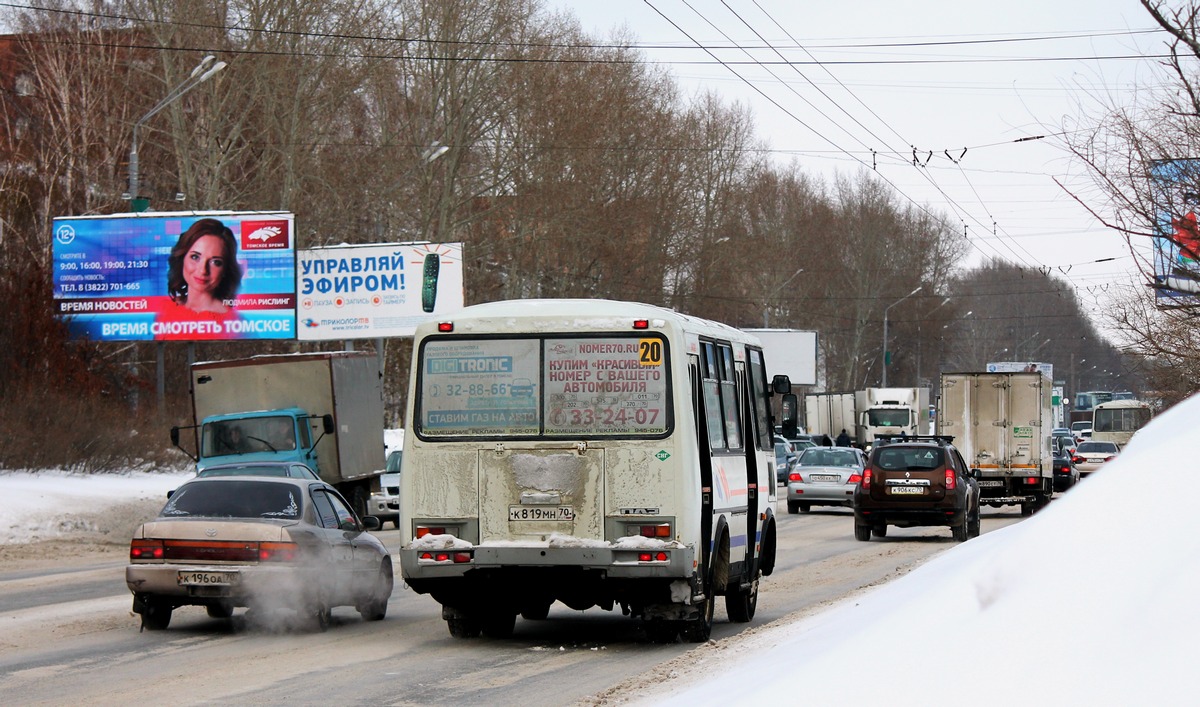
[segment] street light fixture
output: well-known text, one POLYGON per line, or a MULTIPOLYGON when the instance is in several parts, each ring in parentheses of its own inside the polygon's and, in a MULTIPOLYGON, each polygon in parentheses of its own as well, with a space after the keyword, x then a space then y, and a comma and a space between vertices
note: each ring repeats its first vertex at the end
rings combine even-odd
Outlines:
MULTIPOLYGON (((796 271, 772 292, 771 299, 781 294, 783 289, 794 279, 805 271, 803 267, 796 271)), ((769 311, 770 301, 764 302, 763 317, 763 328, 769 327, 769 311)))
POLYGON ((130 200, 134 211, 144 211, 148 206, 148 200, 139 198, 138 149, 138 138, 139 128, 151 118, 192 89, 207 80, 228 65, 222 61, 215 61, 215 56, 207 54, 192 71, 188 78, 176 86, 148 112, 133 125, 129 165, 129 179, 128 192, 121 197, 130 200))
POLYGON ((906 295, 885 308, 883 316, 883 339, 881 387, 887 387, 887 374, 888 358, 887 354, 888 336, 888 313, 891 308, 899 304, 924 288, 922 284, 906 295))

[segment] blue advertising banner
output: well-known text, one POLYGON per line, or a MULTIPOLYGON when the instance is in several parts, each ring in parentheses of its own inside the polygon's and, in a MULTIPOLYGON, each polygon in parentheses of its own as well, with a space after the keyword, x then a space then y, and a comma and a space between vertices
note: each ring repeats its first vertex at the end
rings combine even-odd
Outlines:
POLYGON ((65 321, 72 337, 98 341, 292 339, 296 337, 294 215, 286 212, 241 212, 221 211, 130 214, 56 218, 53 227, 53 300, 56 314, 65 321))
POLYGON ((1160 305, 1200 305, 1200 225, 1196 216, 1200 208, 1200 160, 1196 159, 1161 160, 1152 165, 1151 172, 1155 189, 1154 207, 1156 214, 1154 246, 1154 285, 1160 305))

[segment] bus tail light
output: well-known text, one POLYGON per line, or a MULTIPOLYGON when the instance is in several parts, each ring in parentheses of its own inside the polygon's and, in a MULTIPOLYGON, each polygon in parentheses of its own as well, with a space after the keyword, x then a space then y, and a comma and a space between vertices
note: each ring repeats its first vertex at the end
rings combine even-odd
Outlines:
POLYGON ((638 553, 638 562, 665 562, 669 560, 669 556, 667 552, 663 551, 652 552, 644 551, 638 553))
POLYGON ((671 524, 667 523, 661 523, 659 524, 638 526, 638 535, 649 538, 672 538, 671 524))
POLYGON ((445 321, 437 323, 437 329, 439 333, 450 333, 454 331, 454 325, 452 321, 445 321))
POLYGON ((427 535, 446 535, 446 527, 434 526, 424 526, 418 525, 415 529, 415 537, 419 539, 427 535))

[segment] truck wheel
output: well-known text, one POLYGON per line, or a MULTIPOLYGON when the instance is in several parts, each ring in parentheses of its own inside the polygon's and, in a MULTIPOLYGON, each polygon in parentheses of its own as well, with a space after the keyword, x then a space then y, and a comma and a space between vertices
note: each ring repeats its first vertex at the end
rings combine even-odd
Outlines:
POLYGON ((356 514, 361 518, 368 515, 368 496, 367 491, 364 485, 360 483, 356 485, 352 493, 350 501, 356 514))
POLYGON ((1034 510, 1032 502, 1024 502, 1020 504, 1020 510, 1021 516, 1026 517, 1031 516, 1034 510))
POLYGON ((751 621, 755 614, 758 595, 758 579, 752 582, 749 587, 744 589, 740 587, 728 589, 725 596, 725 602, 728 615, 731 622, 744 623, 751 621))
POLYGON ((860 541, 869 541, 871 538, 871 526, 855 524, 854 528, 855 538, 860 541))
POLYGON ((173 608, 169 605, 154 599, 147 599, 141 613, 143 629, 153 631, 165 630, 168 626, 171 619, 173 608))

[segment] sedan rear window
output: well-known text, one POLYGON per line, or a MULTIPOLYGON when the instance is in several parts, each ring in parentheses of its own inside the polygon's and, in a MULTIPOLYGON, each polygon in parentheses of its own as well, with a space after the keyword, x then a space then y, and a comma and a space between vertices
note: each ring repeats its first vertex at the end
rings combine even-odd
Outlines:
POLYGON ((849 451, 814 447, 805 450, 800 459, 800 466, 823 466, 854 467, 858 466, 856 453, 849 451))
POLYGON ((191 517, 239 518, 270 518, 295 519, 300 517, 302 505, 299 489, 287 484, 277 484, 259 481, 238 481, 227 483, 189 483, 179 488, 172 496, 159 515, 166 518, 191 517))
POLYGON ((1118 451, 1116 443, 1111 442, 1083 442, 1077 448, 1077 453, 1115 453, 1118 451))

